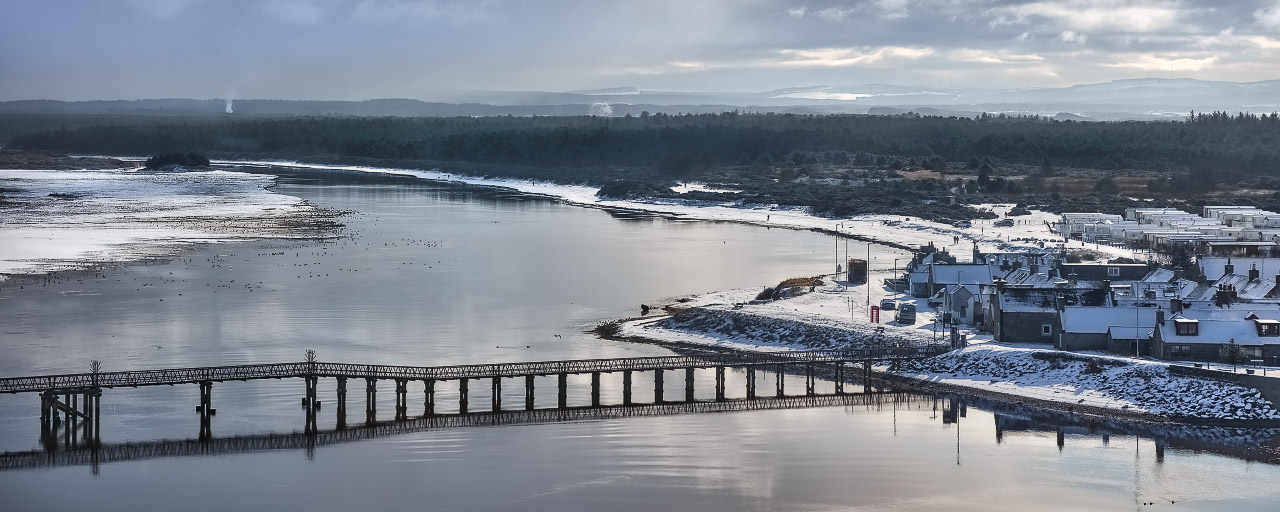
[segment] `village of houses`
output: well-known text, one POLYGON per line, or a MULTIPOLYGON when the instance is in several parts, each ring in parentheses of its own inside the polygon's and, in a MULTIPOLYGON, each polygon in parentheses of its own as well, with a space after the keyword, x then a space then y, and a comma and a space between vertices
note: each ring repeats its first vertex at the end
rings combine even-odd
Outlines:
MULTIPOLYGON (((930 237, 915 253, 905 273, 892 272, 883 283, 839 280, 762 300, 759 287, 681 297, 662 314, 621 321, 618 334, 625 338, 753 351, 834 349, 857 346, 950 344, 955 350, 900 367, 886 366, 877 370, 937 385, 1030 398, 1072 410, 1085 407, 1114 412, 1211 421, 1280 421, 1280 318, 1280 246, 1273 237, 1280 235, 1280 214, 1241 207, 1207 207, 1201 216, 1168 209, 1132 209, 1122 216, 1036 212, 1002 231, 994 222, 955 230, 925 225, 913 228, 892 227, 904 236, 930 237), (1175 244, 1194 253, 1193 268, 1170 268, 1165 250, 1175 244), (908 303, 917 313, 914 321, 899 313, 908 303), (954 242, 949 248, 936 245, 944 237, 954 242), (1148 263, 1133 258, 1150 253, 1148 263), (1137 251, 1151 244, 1159 250, 1137 251)), ((1009 207, 995 205, 996 214, 1009 207)))
POLYGON ((1123 216, 1091 213, 1065 213, 1053 228, 1065 241, 1077 240, 1087 246, 1123 246, 1148 250, 1152 257, 1145 263, 1070 262, 1061 247, 1020 252, 958 255, 928 245, 915 256, 905 277, 906 292, 936 308, 941 317, 1004 342, 1041 343, 1060 350, 1093 351, 1177 361, 1221 362, 1223 345, 1238 343, 1240 362, 1280 367, 1280 213, 1239 206, 1206 206, 1200 215, 1167 208, 1131 208, 1123 216), (1156 262, 1175 250, 1193 253, 1195 269, 1169 268, 1156 262))

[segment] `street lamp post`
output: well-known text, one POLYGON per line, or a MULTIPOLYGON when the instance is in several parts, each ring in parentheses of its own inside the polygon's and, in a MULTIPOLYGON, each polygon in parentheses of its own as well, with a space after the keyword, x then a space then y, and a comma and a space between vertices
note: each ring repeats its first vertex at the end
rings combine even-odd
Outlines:
MULTIPOLYGON (((839 276, 842 267, 840 263, 839 248, 840 234, 840 230, 843 225, 843 223, 836 224, 834 241, 835 245, 834 249, 836 262, 835 282, 839 283, 839 276)), ((847 279, 847 272, 846 277, 847 279)))
POLYGON ((893 273, 892 277, 894 285, 893 284, 894 298, 897 299, 899 292, 897 288, 899 285, 897 280, 898 276, 897 272, 899 259, 895 257, 894 262, 894 266, 893 273))

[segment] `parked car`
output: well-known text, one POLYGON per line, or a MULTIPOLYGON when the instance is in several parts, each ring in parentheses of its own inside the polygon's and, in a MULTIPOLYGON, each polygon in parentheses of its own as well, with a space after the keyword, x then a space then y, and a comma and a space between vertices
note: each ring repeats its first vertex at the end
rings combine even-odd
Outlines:
POLYGON ((916 318, 916 308, 914 304, 901 304, 898 308, 895 317, 895 321, 900 324, 905 325, 915 324, 916 318))
POLYGON ((1014 225, 1014 221, 1011 219, 1002 219, 997 221, 993 225, 996 227, 1010 227, 1014 225))
POLYGON ((936 309, 942 305, 944 301, 945 290, 940 290, 935 294, 929 298, 928 298, 926 302, 928 306, 936 309))
POLYGON ((897 302, 892 299, 882 299, 879 306, 882 311, 892 311, 897 309, 897 302))
POLYGON ((961 220, 953 223, 953 226, 959 228, 968 228, 972 226, 972 222, 965 220, 961 220))

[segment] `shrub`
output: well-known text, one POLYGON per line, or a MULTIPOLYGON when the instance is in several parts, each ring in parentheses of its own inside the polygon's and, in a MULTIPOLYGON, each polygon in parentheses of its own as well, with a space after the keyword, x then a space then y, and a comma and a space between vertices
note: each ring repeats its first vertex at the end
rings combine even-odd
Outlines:
POLYGON ((171 165, 187 167, 208 167, 210 163, 209 159, 205 156, 194 153, 167 153, 149 157, 145 164, 146 169, 156 169, 171 165))

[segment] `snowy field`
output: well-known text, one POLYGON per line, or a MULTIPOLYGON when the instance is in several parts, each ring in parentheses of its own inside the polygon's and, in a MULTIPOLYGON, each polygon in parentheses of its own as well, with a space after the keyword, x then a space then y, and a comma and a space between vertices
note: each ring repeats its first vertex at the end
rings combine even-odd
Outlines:
POLYGON ((0 274, 31 274, 84 268, 100 263, 122 262, 169 256, 194 243, 212 243, 261 238, 288 238, 297 236, 310 219, 330 217, 300 199, 267 190, 275 182, 271 176, 226 171, 146 172, 134 169, 62 171, 38 170, 0 170, 0 187, 6 190, 4 198, 12 204, 0 209, 0 274))

